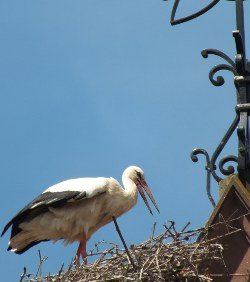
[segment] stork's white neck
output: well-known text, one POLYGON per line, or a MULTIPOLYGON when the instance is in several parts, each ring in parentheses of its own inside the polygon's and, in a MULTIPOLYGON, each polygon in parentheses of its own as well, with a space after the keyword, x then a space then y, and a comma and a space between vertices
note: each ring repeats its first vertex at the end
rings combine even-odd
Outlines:
POLYGON ((122 180, 124 188, 124 194, 132 200, 137 201, 138 193, 138 191, 136 185, 129 176, 125 173, 123 173, 122 178, 122 180))

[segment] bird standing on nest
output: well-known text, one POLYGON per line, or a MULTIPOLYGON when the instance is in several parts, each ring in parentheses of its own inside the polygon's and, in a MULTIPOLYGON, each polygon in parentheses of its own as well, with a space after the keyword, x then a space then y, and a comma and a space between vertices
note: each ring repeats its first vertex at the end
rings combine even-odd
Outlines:
POLYGON ((158 212, 159 210, 155 200, 145 180, 144 172, 138 167, 134 166, 130 166, 123 172, 122 179, 124 189, 115 178, 106 178, 102 177, 94 178, 82 178, 67 180, 50 187, 21 210, 4 228, 2 235, 12 226, 8 249, 20 255, 33 246, 41 242, 50 240, 55 241, 63 239, 65 245, 79 240, 79 246, 75 258, 75 264, 79 265, 80 255, 86 265, 87 263, 86 243, 95 231, 112 221, 112 217, 118 217, 131 209, 137 203, 138 191, 152 215, 152 212, 144 192, 145 190, 158 212))

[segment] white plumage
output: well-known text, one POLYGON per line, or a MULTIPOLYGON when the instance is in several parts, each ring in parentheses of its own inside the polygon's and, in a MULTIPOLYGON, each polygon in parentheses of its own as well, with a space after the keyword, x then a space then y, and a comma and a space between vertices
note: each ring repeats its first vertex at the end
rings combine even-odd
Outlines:
POLYGON ((75 241, 80 241, 76 256, 76 263, 79 263, 80 254, 86 263, 86 243, 94 232, 104 225, 112 221, 112 217, 118 217, 132 208, 137 202, 138 190, 141 195, 150 212, 152 213, 143 190, 145 190, 158 211, 159 210, 151 192, 146 183, 143 171, 139 168, 135 166, 131 166, 124 171, 122 178, 124 189, 115 178, 106 178, 102 177, 94 178, 83 178, 67 180, 52 186, 47 189, 17 214, 5 227, 2 234, 3 235, 12 224, 12 228, 8 250, 11 250, 19 254, 23 253, 31 247, 43 241, 51 240, 55 241, 63 239, 65 244, 71 243, 75 241))

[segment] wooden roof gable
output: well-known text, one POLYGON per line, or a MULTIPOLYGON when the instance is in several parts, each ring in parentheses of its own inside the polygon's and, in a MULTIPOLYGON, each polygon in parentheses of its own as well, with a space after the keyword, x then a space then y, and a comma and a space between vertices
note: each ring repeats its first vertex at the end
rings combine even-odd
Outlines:
POLYGON ((221 281, 225 282, 230 281, 250 281, 250 200, 250 194, 238 178, 237 175, 233 175, 228 178, 229 180, 223 187, 223 192, 219 201, 208 221, 206 225, 207 232, 206 239, 211 239, 211 242, 221 244, 223 248, 221 254, 222 258, 221 262, 212 263, 205 271, 210 274, 214 281, 221 281))

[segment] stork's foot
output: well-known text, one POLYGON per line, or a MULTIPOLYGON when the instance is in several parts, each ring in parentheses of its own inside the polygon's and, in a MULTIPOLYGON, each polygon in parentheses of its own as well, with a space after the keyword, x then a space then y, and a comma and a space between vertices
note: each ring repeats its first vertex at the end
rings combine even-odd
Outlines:
POLYGON ((74 263, 75 267, 79 267, 80 265, 80 259, 79 256, 78 258, 76 254, 74 261, 74 263))
POLYGON ((81 256, 84 264, 85 265, 87 265, 87 256, 86 251, 81 252, 77 253, 79 252, 77 251, 74 261, 74 265, 76 266, 80 266, 80 258, 81 256))

